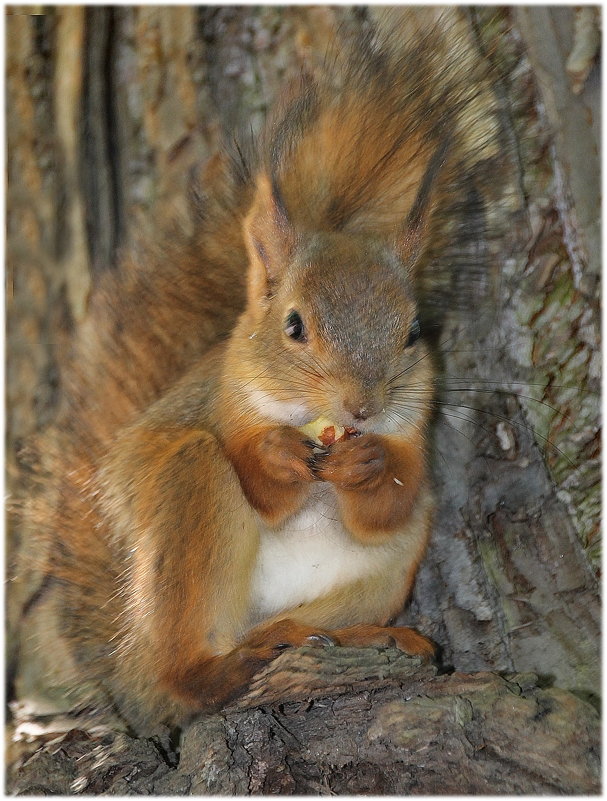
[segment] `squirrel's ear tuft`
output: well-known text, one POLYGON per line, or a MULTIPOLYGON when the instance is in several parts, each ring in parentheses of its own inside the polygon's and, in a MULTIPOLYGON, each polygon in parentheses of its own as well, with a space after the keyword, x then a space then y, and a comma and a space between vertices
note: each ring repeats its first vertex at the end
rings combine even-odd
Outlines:
POLYGON ((277 182, 272 180, 263 172, 257 179, 255 196, 251 209, 244 222, 244 235, 249 257, 249 300, 271 297, 275 288, 288 266, 295 239, 294 232, 288 217, 288 213, 277 182))

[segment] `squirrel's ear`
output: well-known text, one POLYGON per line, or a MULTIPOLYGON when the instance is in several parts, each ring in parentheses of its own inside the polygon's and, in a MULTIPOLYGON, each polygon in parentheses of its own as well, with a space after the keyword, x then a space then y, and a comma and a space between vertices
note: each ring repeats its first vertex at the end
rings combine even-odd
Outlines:
POLYGON ((295 239, 294 233, 277 183, 272 181, 266 174, 260 174, 256 183, 257 187, 251 209, 244 222, 244 235, 249 257, 249 300, 271 296, 287 267, 295 239))
POLYGON ((413 204, 409 212, 404 226, 398 238, 397 248, 404 262, 412 266, 413 271, 426 249, 433 216, 436 209, 438 197, 440 193, 440 184, 448 154, 451 138, 447 135, 438 146, 427 165, 413 204))

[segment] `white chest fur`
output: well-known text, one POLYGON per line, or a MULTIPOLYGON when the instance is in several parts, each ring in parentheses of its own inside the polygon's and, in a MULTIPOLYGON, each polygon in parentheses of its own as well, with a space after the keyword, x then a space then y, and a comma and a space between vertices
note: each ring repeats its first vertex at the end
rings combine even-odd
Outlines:
POLYGON ((329 485, 318 485, 307 505, 281 528, 272 531, 262 525, 259 551, 252 582, 252 604, 254 617, 259 621, 284 610, 318 598, 335 588, 385 569, 395 559, 394 547, 389 544, 370 546, 357 543, 344 528, 340 521, 334 494, 329 485))

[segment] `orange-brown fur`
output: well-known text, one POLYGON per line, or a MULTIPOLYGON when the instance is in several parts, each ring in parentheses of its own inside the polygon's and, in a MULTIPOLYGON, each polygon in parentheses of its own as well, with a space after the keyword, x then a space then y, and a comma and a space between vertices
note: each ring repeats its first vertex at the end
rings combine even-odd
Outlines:
POLYGON ((405 524, 410 514, 425 475, 424 443, 421 436, 415 436, 408 440, 367 434, 359 439, 336 444, 323 463, 319 472, 320 478, 330 482, 336 487, 340 510, 344 521, 354 537, 363 541, 384 537, 405 524))
POLYGON ((205 176, 206 209, 191 237, 180 236, 131 257, 96 290, 66 373, 64 406, 47 443, 54 442, 52 510, 47 509, 52 545, 46 570, 58 580, 66 611, 60 627, 92 700, 101 707, 110 697, 130 723, 180 719, 195 711, 215 709, 244 691, 253 674, 285 647, 331 641, 347 645, 395 645, 410 653, 431 654, 433 646, 417 632, 384 626, 405 602, 429 537, 433 504, 427 478, 427 431, 432 411, 435 370, 426 343, 406 341, 421 308, 432 301, 434 260, 458 244, 452 235, 467 192, 494 154, 492 112, 473 121, 486 129, 476 140, 467 131, 466 109, 474 108, 484 78, 458 66, 437 28, 406 49, 396 36, 373 48, 366 40, 346 58, 338 81, 305 81, 268 126, 253 177, 233 175, 221 158, 210 163, 205 176), (274 600, 253 590, 263 542, 271 563, 274 533, 299 547, 289 522, 335 502, 335 537, 350 538, 357 558, 326 591, 275 613, 259 612, 274 600), (361 435, 316 455, 296 426, 321 415, 361 429, 361 435), (303 344, 285 335, 285 317, 293 308, 302 314, 307 336, 303 344), (402 413, 407 381, 417 388, 413 403, 402 413), (379 566, 367 576, 360 573, 366 552, 379 566), (388 562, 382 547, 397 549, 388 562))
POLYGON ((310 450, 306 443, 306 437, 291 426, 252 426, 246 433, 227 438, 225 442, 226 452, 238 473, 243 491, 249 503, 269 524, 277 524, 301 507, 308 493, 309 486, 315 479, 310 450))

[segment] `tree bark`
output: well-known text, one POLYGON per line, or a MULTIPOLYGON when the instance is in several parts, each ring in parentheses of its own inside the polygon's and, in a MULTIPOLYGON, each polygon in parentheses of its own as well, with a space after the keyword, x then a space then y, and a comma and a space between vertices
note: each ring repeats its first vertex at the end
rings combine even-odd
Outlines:
MULTIPOLYGON (((539 9, 465 11, 480 49, 499 62, 504 76, 497 89, 514 158, 509 200, 495 212, 504 234, 490 244, 486 291, 467 320, 455 314, 445 321, 443 406, 436 423, 433 468, 439 505, 431 547, 418 577, 413 600, 403 617, 442 645, 443 663, 456 669, 453 676, 409 675, 409 661, 390 652, 363 651, 357 657, 361 672, 341 685, 338 654, 287 653, 269 669, 271 677, 292 669, 295 679, 288 684, 260 678, 243 706, 196 724, 185 733, 179 767, 168 740, 153 743, 108 733, 94 740, 97 758, 82 772, 76 759, 97 735, 72 734, 70 741, 47 745, 32 758, 46 767, 46 779, 34 778, 32 761, 13 778, 15 791, 85 792, 272 793, 597 792, 597 713, 578 696, 593 700, 600 690, 599 597, 598 585, 600 492, 599 387, 599 73, 592 51, 598 20, 566 7, 539 9), (362 676, 376 676, 378 662, 405 670, 389 681, 362 688, 362 676), (304 683, 313 660, 328 660, 319 688, 304 683), (541 689, 530 679, 501 678, 493 672, 539 674, 541 689), (146 765, 135 778, 124 772, 130 760, 146 765), (580 52, 585 69, 566 67, 570 55, 580 52)), ((374 11, 344 7, 16 7, 7 9, 7 412, 9 491, 19 497, 28 481, 28 461, 16 455, 27 438, 51 421, 61 390, 58 370, 77 323, 86 315, 88 295, 103 270, 120 268, 120 249, 189 213, 191 177, 227 136, 259 129, 272 100, 305 59, 320 70, 327 43, 340 25, 345 36, 374 11)), ((19 557, 31 546, 30 532, 15 519, 9 529, 9 662, 17 680, 34 658, 20 618, 41 580, 35 571, 18 570, 19 557)))
POLYGON ((43 790, 57 794, 267 795, 384 794, 514 794, 597 793, 600 785, 598 712, 585 702, 558 688, 541 689, 534 674, 456 673, 438 676, 435 669, 395 650, 306 648, 281 655, 255 680, 249 693, 235 707, 197 722, 185 731, 178 761, 168 735, 142 740, 109 731, 86 732, 72 729, 66 734, 47 733, 48 742, 36 750, 16 773, 14 793, 33 796, 43 790))
POLYGON ((535 9, 518 12, 526 49, 512 48, 518 78, 505 86, 512 137, 520 163, 510 234, 498 243, 497 307, 488 299, 475 312, 475 319, 455 323, 445 345, 445 388, 441 418, 436 430, 436 477, 440 506, 429 556, 422 566, 409 616, 445 646, 445 658, 460 670, 535 670, 553 677, 562 686, 593 694, 600 691, 598 587, 589 564, 597 567, 598 510, 600 505, 599 362, 599 266, 593 249, 600 203, 597 173, 581 186, 576 174, 580 161, 592 161, 598 144, 592 127, 593 87, 576 97, 568 88, 565 64, 573 22, 572 9, 535 9), (558 111, 547 117, 551 104, 543 105, 545 94, 560 98, 558 111), (559 30, 559 47, 546 48, 546 34, 559 30))

